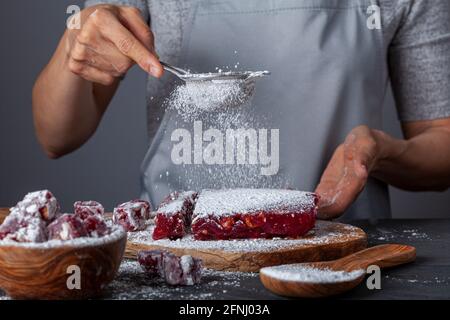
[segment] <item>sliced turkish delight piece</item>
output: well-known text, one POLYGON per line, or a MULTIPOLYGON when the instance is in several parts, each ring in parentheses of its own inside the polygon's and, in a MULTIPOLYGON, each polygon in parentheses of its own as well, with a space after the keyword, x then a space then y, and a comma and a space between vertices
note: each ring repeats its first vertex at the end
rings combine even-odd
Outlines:
POLYGON ((12 211, 14 210, 22 212, 23 215, 28 215, 38 217, 48 222, 52 221, 59 213, 60 207, 57 200, 51 192, 47 190, 38 191, 29 193, 24 197, 22 201, 18 202, 16 206, 10 209, 12 211))
POLYGON ((191 223, 192 216, 195 203, 198 194, 193 191, 189 191, 185 192, 174 192, 164 199, 157 209, 155 221, 155 228, 153 234, 153 239, 156 240, 165 238, 174 239, 182 238, 187 232, 191 223))
POLYGON ((138 257, 138 261, 141 266, 146 273, 152 277, 157 277, 164 278, 163 257, 163 251, 157 250, 148 250, 146 251, 139 251, 137 257, 138 257))
POLYGON ((83 220, 90 216, 95 215, 103 215, 104 213, 104 208, 99 202, 93 201, 78 201, 74 203, 74 213, 83 220))
POLYGON ((149 202, 144 200, 137 199, 130 202, 130 203, 135 205, 136 207, 140 207, 141 209, 141 214, 146 220, 150 219, 150 213, 152 209, 152 208, 149 202))
POLYGON ((178 213, 170 214, 171 215, 159 213, 156 214, 155 223, 155 227, 152 236, 154 240, 165 239, 163 238, 168 238, 172 240, 178 239, 183 237, 187 232, 186 224, 183 213, 179 212, 178 213))
POLYGON ((157 208, 157 212, 168 213, 172 213, 177 212, 182 210, 185 215, 186 225, 189 226, 191 222, 193 210, 194 209, 196 200, 198 196, 198 193, 194 191, 189 191, 179 192, 175 191, 168 195, 161 203, 157 208))
POLYGON ((187 286, 196 284, 200 283, 201 278, 202 264, 201 260, 188 255, 185 255, 181 257, 178 257, 170 253, 165 253, 163 261, 164 261, 164 268, 165 280, 168 284, 173 285, 183 285, 187 286))
POLYGON ((33 216, 24 216, 21 212, 17 210, 13 210, 5 219, 0 228, 0 240, 9 240, 19 242, 42 242, 47 241, 46 222, 39 217, 33 216))
POLYGON ((83 220, 83 222, 84 226, 90 237, 94 237, 96 238, 105 236, 109 234, 111 230, 110 229, 104 220, 103 216, 99 215, 91 215, 87 217, 83 220))
POLYGON ((195 240, 217 240, 251 238, 262 238, 285 237, 296 238, 305 234, 314 227, 317 211, 318 196, 314 193, 291 190, 265 189, 231 189, 229 190, 206 190, 202 191, 197 201, 193 215, 192 230, 195 240))
POLYGON ((164 280, 171 285, 186 285, 183 282, 183 270, 180 262, 180 258, 175 255, 171 253, 165 252, 163 256, 164 280))
POLYGON ((172 192, 162 200, 160 204, 157 208, 158 209, 168 204, 181 198, 189 200, 192 204, 194 204, 196 199, 198 196, 198 192, 194 191, 175 191, 173 192, 172 192))
POLYGON ((153 277, 158 277, 164 279, 169 285, 192 285, 200 283, 201 280, 202 264, 201 260, 187 255, 179 257, 167 251, 153 250, 148 251, 140 251, 138 254, 138 260, 141 266, 146 273, 153 277))
POLYGON ((200 283, 201 280, 202 262, 200 259, 196 259, 189 255, 185 255, 180 258, 180 264, 183 272, 182 275, 181 284, 186 285, 192 285, 200 283))
POLYGON ((151 208, 149 203, 147 201, 139 200, 135 200, 129 202, 123 203, 114 209, 113 216, 113 222, 116 224, 122 225, 126 230, 131 232, 136 231, 143 230, 146 228, 146 224, 150 217, 150 212, 151 208))
POLYGON ((59 240, 69 240, 88 236, 88 233, 82 220, 77 216, 73 214, 64 214, 51 223, 47 228, 48 230, 50 240, 56 239, 59 240))

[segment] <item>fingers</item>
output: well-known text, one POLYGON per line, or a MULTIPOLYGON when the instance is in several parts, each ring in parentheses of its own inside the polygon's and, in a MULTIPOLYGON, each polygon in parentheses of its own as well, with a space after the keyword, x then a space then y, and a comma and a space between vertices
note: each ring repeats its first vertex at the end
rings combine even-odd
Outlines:
POLYGON ((83 63, 71 59, 68 65, 71 72, 78 75, 87 80, 92 82, 101 84, 105 86, 110 86, 114 84, 116 80, 111 74, 107 73, 83 63))
POLYGON ((122 77, 133 65, 132 60, 126 57, 113 48, 115 46, 111 45, 106 45, 102 48, 102 52, 98 52, 92 48, 86 45, 77 42, 74 47, 71 53, 71 58, 77 62, 84 63, 90 66, 103 71, 110 74, 115 77, 122 77), (112 48, 107 48, 109 46, 112 48))
POLYGON ((149 27, 143 19, 138 9, 130 7, 107 5, 100 5, 83 11, 86 18, 81 30, 69 32, 66 45, 66 50, 69 57, 68 62, 76 74, 86 75, 87 80, 99 78, 102 83, 110 82, 108 75, 114 78, 121 77, 136 63, 147 72, 159 78, 164 72, 154 49, 154 37, 149 27), (82 64, 87 65, 81 69, 82 64))
POLYGON ((349 134, 344 143, 345 149, 345 158, 347 162, 352 162, 355 167, 356 173, 362 177, 362 178, 366 178, 367 174, 373 167, 376 161, 378 150, 377 143, 372 134, 369 128, 361 126, 356 128, 349 134))
POLYGON ((344 173, 342 177, 338 182, 327 180, 321 181, 316 189, 316 193, 320 196, 318 216, 319 219, 333 219, 339 216, 352 204, 363 189, 367 180, 357 177, 352 168, 344 167, 343 170, 344 173))
POLYGON ((132 7, 126 7, 121 12, 121 17, 122 17, 121 21, 126 28, 130 30, 141 43, 151 52, 156 55, 154 48, 154 37, 149 27, 142 17, 140 12, 138 8, 132 7))
POLYGON ((320 196, 318 218, 321 219, 332 219, 337 217, 342 214, 345 210, 354 200, 361 191, 364 186, 365 182, 356 177, 353 169, 345 159, 345 148, 342 144, 335 152, 322 176, 321 180, 316 189, 316 193, 320 196))
POLYGON ((145 71, 156 77, 160 77, 163 73, 162 68, 156 56, 135 37, 132 32, 125 27, 112 13, 106 10, 98 10, 91 15, 91 18, 97 26, 104 37, 114 43, 117 48, 121 53, 134 61, 145 71))

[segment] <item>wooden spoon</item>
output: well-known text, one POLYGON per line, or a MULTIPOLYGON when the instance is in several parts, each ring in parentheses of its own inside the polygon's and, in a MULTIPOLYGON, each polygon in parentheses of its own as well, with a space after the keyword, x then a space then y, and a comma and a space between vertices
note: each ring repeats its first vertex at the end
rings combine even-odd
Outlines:
POLYGON ((349 280, 338 282, 306 282, 291 280, 281 277, 275 277, 274 272, 277 267, 268 267, 260 269, 260 278, 264 286, 269 290, 279 295, 293 297, 323 297, 340 294, 352 289, 361 283, 365 277, 367 267, 371 265, 376 265, 381 268, 387 268, 396 266, 414 261, 416 256, 416 249, 410 246, 395 244, 385 244, 372 247, 333 261, 306 263, 284 266, 296 266, 309 268, 328 269, 335 271, 341 271, 350 272, 358 270, 365 270, 360 275, 349 280))

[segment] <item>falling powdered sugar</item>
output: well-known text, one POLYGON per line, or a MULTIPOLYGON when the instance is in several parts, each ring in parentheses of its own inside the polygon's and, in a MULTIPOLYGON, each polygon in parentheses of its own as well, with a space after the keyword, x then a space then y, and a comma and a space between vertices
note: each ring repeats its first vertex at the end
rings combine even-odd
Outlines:
POLYGON ((289 265, 283 265, 272 267, 267 267, 260 270, 261 274, 280 280, 309 283, 337 283, 351 281, 355 280, 364 275, 365 271, 361 269, 354 270, 350 272, 333 270, 326 268, 321 269, 303 265, 304 264, 291 264, 289 265))
POLYGON ((263 112, 254 112, 258 105, 253 102, 256 80, 270 73, 266 71, 253 71, 239 72, 244 78, 233 78, 235 72, 217 69, 218 73, 189 74, 189 78, 194 78, 178 85, 164 101, 166 117, 170 119, 166 127, 166 134, 171 134, 172 147, 171 158, 176 157, 178 174, 161 173, 159 177, 171 190, 184 189, 202 189, 206 187, 215 189, 230 188, 252 188, 256 187, 284 188, 292 186, 293 182, 283 173, 277 170, 279 141, 278 128, 271 128, 272 120, 263 112), (218 80, 207 80, 210 76, 230 77, 218 80), (261 173, 271 166, 275 168, 269 173, 261 173), (204 76, 206 80, 199 80, 204 76))
MULTIPOLYGON (((263 72, 248 72, 248 79, 231 79, 203 81, 187 81, 183 84, 177 87, 171 94, 166 102, 168 108, 174 110, 185 120, 191 121, 197 119, 201 114, 217 111, 223 111, 229 108, 233 108, 247 104, 253 96, 255 91, 255 79, 261 76, 263 72)), ((220 74, 226 75, 228 73, 225 72, 220 74)), ((202 73, 197 76, 201 77, 202 73)))

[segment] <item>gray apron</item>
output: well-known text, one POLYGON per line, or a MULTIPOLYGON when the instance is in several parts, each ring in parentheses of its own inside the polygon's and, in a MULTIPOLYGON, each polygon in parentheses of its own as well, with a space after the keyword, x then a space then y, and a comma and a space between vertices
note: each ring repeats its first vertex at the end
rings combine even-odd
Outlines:
MULTIPOLYGON (((184 22, 178 55, 172 56, 159 47, 163 59, 199 72, 213 71, 218 66, 234 66, 238 61, 241 69, 272 71, 271 77, 258 81, 255 95, 250 104, 233 111, 240 121, 225 123, 208 117, 202 120, 203 130, 214 128, 224 131, 230 127, 279 129, 279 169, 276 175, 262 176, 258 165, 242 165, 174 164, 170 155, 174 146, 171 136, 175 129, 183 128, 194 134, 194 123, 181 118, 177 113, 165 109, 163 102, 167 97, 167 91, 177 85, 177 80, 167 74, 163 81, 151 80, 152 97, 149 109, 149 122, 153 130, 151 144, 142 166, 142 196, 157 205, 170 191, 208 188, 235 187, 266 187, 314 190, 333 152, 351 130, 358 125, 367 125, 372 128, 381 129, 381 118, 388 82, 385 48, 382 39, 382 30, 369 30, 367 8, 378 2, 367 0, 262 0, 226 0, 218 1, 179 1, 184 7, 184 22)), ((390 218, 389 198, 386 184, 370 178, 366 188, 344 216, 344 220, 390 218)), ((158 3, 167 0, 155 0, 150 11, 153 17, 158 16, 158 3)), ((164 22, 156 20, 152 27, 158 39, 158 30, 164 22)))

